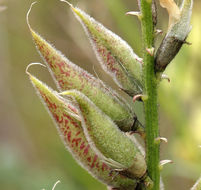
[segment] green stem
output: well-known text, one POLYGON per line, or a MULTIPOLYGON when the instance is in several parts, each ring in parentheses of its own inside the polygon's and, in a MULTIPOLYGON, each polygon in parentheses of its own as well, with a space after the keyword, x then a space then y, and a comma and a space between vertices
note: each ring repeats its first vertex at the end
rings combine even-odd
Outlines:
POLYGON ((141 22, 142 26, 143 48, 144 53, 143 55, 144 63, 143 67, 144 85, 144 95, 148 96, 144 101, 145 120, 146 130, 146 159, 148 170, 148 176, 152 179, 154 183, 153 190, 159 190, 160 179, 159 162, 159 149, 160 143, 157 143, 155 139, 159 136, 158 117, 157 96, 157 81, 156 76, 154 70, 154 56, 149 54, 146 49, 151 49, 154 45, 154 28, 152 18, 152 0, 141 0, 141 15, 142 13, 141 22))

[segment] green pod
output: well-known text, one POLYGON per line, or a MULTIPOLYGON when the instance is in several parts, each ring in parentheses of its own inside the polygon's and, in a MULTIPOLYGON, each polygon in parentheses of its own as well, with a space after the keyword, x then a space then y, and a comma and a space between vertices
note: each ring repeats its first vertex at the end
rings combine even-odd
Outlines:
POLYGON ((79 110, 75 102, 70 99, 65 99, 60 96, 57 92, 51 89, 35 77, 29 74, 29 77, 38 94, 50 115, 53 119, 58 131, 61 138, 65 146, 73 156, 80 165, 85 169, 94 177, 105 184, 112 187, 117 188, 126 189, 130 190, 135 189, 137 182, 119 174, 118 172, 112 171, 112 169, 109 165, 102 161, 96 152, 91 148, 90 144, 87 140, 84 133, 82 128, 80 119, 79 110))
MULTIPOLYGON (((129 105, 126 100, 121 97, 113 90, 109 87, 104 84, 101 80, 97 79, 86 71, 71 62, 50 44, 47 42, 30 27, 30 30, 34 41, 39 52, 56 82, 57 85, 60 90, 63 91, 71 89, 75 89, 80 91, 93 101, 100 109, 115 121, 115 122, 122 131, 131 131, 133 127, 134 122, 135 114, 131 107, 129 105)), ((136 124, 140 126, 139 122, 136 124)))
POLYGON ((93 48, 96 54, 97 58, 101 64, 102 68, 109 74, 121 89, 131 96, 142 93, 143 86, 142 83, 142 66, 141 59, 134 53, 132 49, 125 41, 98 22, 83 11, 78 8, 76 8, 71 5, 72 10, 78 19, 81 23, 87 34, 91 42, 93 48))
POLYGON ((122 132, 119 129, 111 119, 106 115, 89 99, 83 94, 75 90, 66 92, 67 95, 74 97, 78 104, 80 109, 80 115, 82 115, 82 126, 84 130, 85 136, 92 146, 93 150, 97 152, 104 162, 106 162, 115 169, 122 171, 127 171, 132 177, 137 178, 141 178, 145 174, 146 170, 146 163, 144 157, 140 152, 136 144, 122 132))

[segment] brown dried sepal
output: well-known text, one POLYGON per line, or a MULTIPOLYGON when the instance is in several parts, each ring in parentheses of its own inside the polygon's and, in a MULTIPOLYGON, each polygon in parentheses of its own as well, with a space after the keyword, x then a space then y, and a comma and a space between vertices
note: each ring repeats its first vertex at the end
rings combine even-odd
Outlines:
POLYGON ((173 36, 172 37, 166 38, 164 38, 159 48, 158 49, 155 60, 155 71, 159 72, 163 72, 167 66, 177 54, 178 53, 182 46, 185 42, 185 40, 183 41, 178 39, 173 36))

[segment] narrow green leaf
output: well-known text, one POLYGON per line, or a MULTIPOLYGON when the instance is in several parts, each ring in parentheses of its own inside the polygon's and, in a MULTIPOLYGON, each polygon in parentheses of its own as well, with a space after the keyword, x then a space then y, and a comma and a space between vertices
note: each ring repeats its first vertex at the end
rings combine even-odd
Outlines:
POLYGON ((30 79, 38 94, 54 121, 61 138, 63 141, 66 147, 71 153, 81 166, 87 170, 91 175, 98 179, 102 182, 114 188, 123 187, 126 189, 134 189, 136 185, 136 181, 127 178, 112 170, 106 163, 102 162, 98 155, 91 147, 85 137, 83 130, 81 126, 81 122, 79 120, 80 117, 78 113, 79 109, 76 104, 72 99, 70 100, 62 98, 57 92, 51 89, 35 77, 29 74, 30 79), (76 115, 76 117, 73 116, 76 115))
POLYGON ((92 146, 92 147, 99 155, 102 159, 115 169, 125 170, 129 172, 132 176, 140 178, 145 174, 146 170, 146 163, 144 157, 140 152, 136 144, 122 132, 119 129, 111 119, 106 115, 91 101, 83 94, 75 90, 73 91, 67 91, 66 94, 75 98, 79 105, 80 110, 83 117, 82 122, 82 126, 84 129, 85 136, 92 146))
POLYGON ((87 34, 91 42, 92 46, 101 65, 106 72, 111 75, 113 79, 117 84, 120 88, 132 96, 142 93, 142 66, 141 59, 134 53, 132 49, 125 41, 115 34, 113 33, 91 17, 81 10, 72 6, 70 6, 78 19, 81 23, 87 34))
POLYGON ((27 20, 33 39, 40 54, 47 65, 58 86, 59 89, 63 91, 71 89, 77 89, 83 93, 89 98, 105 113, 114 120, 116 124, 120 127, 121 130, 126 131, 131 131, 134 121, 135 114, 129 104, 113 90, 109 87, 104 84, 101 80, 97 79, 86 71, 71 62, 50 44, 44 40, 41 36, 34 31, 29 24, 28 19, 28 14, 27 16, 27 20))

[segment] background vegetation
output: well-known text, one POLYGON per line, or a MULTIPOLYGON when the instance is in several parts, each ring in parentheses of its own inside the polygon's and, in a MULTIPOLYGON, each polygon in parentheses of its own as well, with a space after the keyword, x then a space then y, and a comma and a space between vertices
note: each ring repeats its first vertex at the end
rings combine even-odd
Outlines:
MULTIPOLYGON (((33 44, 25 19, 27 11, 32 1, 28 0, 9 0, 0 1, 0 5, 5 5, 9 8, 0 14, 0 189, 5 190, 38 190, 43 188, 50 190, 55 182, 59 179, 62 183, 57 186, 57 190, 67 189, 72 190, 101 190, 105 188, 79 166, 75 162, 65 149, 50 118, 35 93, 25 73, 26 66, 31 62, 42 62, 33 44)), ((166 189, 188 190, 201 173, 201 151, 198 147, 201 143, 201 52, 201 39, 200 35, 201 29, 200 21, 201 15, 200 8, 201 4, 200 0, 195 0, 192 21, 193 29, 188 39, 192 46, 185 45, 177 57, 167 69, 166 73, 171 78, 171 82, 163 81, 159 87, 160 101, 159 107, 160 113, 160 122, 161 136, 167 137, 170 143, 161 145, 161 159, 172 159, 174 164, 166 166, 162 173, 166 189)), ((38 4, 34 7, 30 17, 31 26, 53 44, 75 63, 81 66, 95 75, 95 70, 99 77, 118 90, 109 77, 105 75, 99 67, 97 61, 88 41, 80 25, 75 19, 66 5, 56 0, 38 0, 38 4)), ((135 0, 81 0, 71 1, 84 10, 129 42, 136 52, 141 55, 140 25, 136 18, 129 16, 125 16, 125 12, 138 9, 135 0)), ((56 89, 50 76, 46 69, 39 67, 34 67, 29 70, 49 85, 56 89)), ((168 21, 166 11, 159 7, 158 27, 166 31, 168 21)), ((138 114, 142 119, 141 104, 136 106, 138 114)), ((160 42, 162 36, 157 38, 156 45, 160 42)))

